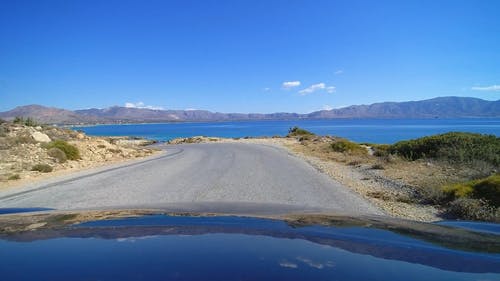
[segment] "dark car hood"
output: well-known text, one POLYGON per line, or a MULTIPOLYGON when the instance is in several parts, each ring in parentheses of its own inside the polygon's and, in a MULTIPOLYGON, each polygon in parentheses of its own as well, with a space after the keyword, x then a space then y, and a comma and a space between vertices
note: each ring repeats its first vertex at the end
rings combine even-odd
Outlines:
MULTIPOLYGON (((229 214, 213 212, 176 212, 160 209, 106 210, 60 212, 56 211, 0 215, 0 241, 4 249, 11 248, 11 253, 27 243, 44 245, 49 244, 62 251, 51 253, 58 259, 75 251, 82 251, 81 246, 89 241, 88 249, 100 240, 103 248, 115 249, 131 256, 137 249, 127 247, 118 249, 116 242, 133 242, 137 247, 141 244, 151 246, 148 241, 157 241, 158 247, 181 237, 189 237, 194 242, 181 246, 179 257, 183 255, 195 257, 205 251, 188 246, 200 243, 199 239, 207 239, 211 249, 207 252, 216 252, 213 260, 205 261, 216 266, 222 261, 232 263, 234 257, 231 250, 240 254, 250 251, 249 244, 255 243, 257 248, 271 238, 270 246, 291 243, 286 249, 303 247, 305 254, 313 248, 319 253, 323 247, 353 255, 363 260, 403 262, 407 265, 422 266, 440 271, 467 274, 489 274, 500 279, 500 236, 492 233, 480 233, 450 226, 416 222, 382 217, 355 217, 327 214, 292 214, 250 216, 243 214, 229 214), (245 243, 231 244, 241 240, 245 243), (234 247, 228 250, 228 243, 234 247), (61 250, 61 244, 68 248, 61 250), (218 249, 227 249, 217 253, 218 249)), ((297 269, 301 265, 329 270, 330 264, 325 261, 317 262, 310 258, 297 255, 291 258, 286 250, 281 261, 276 261, 282 269, 297 269)), ((36 251, 30 254, 31 260, 24 258, 24 267, 35 266, 42 259, 55 257, 37 256, 36 251)), ((264 247, 261 251, 263 257, 278 255, 275 251, 264 247)), ((71 259, 80 264, 86 264, 85 255, 81 257, 73 253, 71 259)), ((116 258, 116 252, 108 252, 110 261, 116 258)), ((0 271, 9 270, 4 263, 0 263, 0 271)), ((145 259, 160 257, 148 257, 148 252, 141 252, 145 259)), ((0 255, 0 259, 7 259, 9 255, 0 255)), ((216 279, 222 276, 208 274, 216 279)), ((315 279, 321 276, 306 275, 315 279)), ((48 279, 57 279, 51 274, 48 279)), ((259 274, 255 279, 263 279, 259 274)), ((187 279, 197 279, 194 275, 187 279)))

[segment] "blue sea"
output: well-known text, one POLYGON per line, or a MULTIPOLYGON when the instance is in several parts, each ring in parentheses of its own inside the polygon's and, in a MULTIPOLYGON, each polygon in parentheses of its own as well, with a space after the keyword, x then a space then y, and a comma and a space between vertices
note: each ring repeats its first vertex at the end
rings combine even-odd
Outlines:
POLYGON ((118 125, 103 125, 80 127, 74 127, 74 129, 84 131, 87 135, 102 136, 134 136, 163 141, 181 137, 202 136, 219 137, 251 137, 272 136, 276 135, 285 136, 291 127, 298 126, 320 135, 340 136, 358 142, 383 143, 394 143, 401 140, 406 140, 424 136, 454 131, 470 132, 496 135, 500 137, 500 118, 478 119, 467 119, 349 119, 309 120, 284 120, 212 122, 136 124, 118 125))

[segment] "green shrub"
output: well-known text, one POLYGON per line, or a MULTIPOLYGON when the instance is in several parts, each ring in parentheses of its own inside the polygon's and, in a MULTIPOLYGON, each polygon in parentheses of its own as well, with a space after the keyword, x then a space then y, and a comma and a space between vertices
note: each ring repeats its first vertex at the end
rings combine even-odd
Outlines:
POLYGON ((372 144, 374 145, 370 145, 374 151, 374 156, 383 157, 388 155, 389 154, 389 150, 391 146, 392 145, 384 144, 372 144))
POLYGON ((77 147, 66 142, 67 141, 59 140, 55 140, 44 145, 45 148, 49 149, 53 148, 57 148, 63 151, 65 154, 68 160, 77 160, 81 158, 79 151, 77 147))
POLYGON ((453 201, 447 209, 447 213, 462 219, 472 220, 495 221, 497 222, 500 221, 500 208, 495 208, 491 206, 484 201, 479 199, 465 198, 460 198, 453 201))
POLYGON ((362 164, 362 162, 358 160, 354 160, 347 163, 349 166, 360 166, 358 165, 362 164))
POLYGON ((336 140, 330 144, 331 149, 336 152, 348 153, 353 154, 366 154, 367 150, 363 147, 358 144, 345 139, 338 139, 336 140))
POLYGON ((65 152, 60 149, 56 147, 52 147, 47 151, 48 155, 56 159, 59 163, 63 163, 67 161, 67 157, 65 152))
POLYGON ((16 116, 13 121, 13 123, 17 124, 21 124, 24 123, 24 118, 22 117, 16 116))
POLYGON ((442 189, 443 191, 451 196, 451 198, 456 198, 469 197, 471 193, 472 195, 473 189, 470 183, 457 183, 456 184, 452 184, 444 186, 442 189))
POLYGON ((478 181, 473 187, 474 191, 473 192, 473 197, 478 198, 483 198, 491 204, 496 207, 500 207, 500 174, 496 174, 484 179, 478 181))
POLYGON ((419 190, 417 192, 416 196, 420 199, 420 203, 427 204, 445 205, 447 204, 454 199, 454 197, 448 193, 443 190, 442 188, 430 186, 426 186, 419 190))
POLYGON ((38 124, 33 118, 29 117, 25 119, 26 118, 20 117, 15 117, 15 120, 14 118, 13 123, 18 124, 26 125, 27 126, 31 126, 33 127, 38 125, 38 124))
POLYGON ((47 164, 35 164, 37 165, 33 166, 31 170, 33 171, 37 171, 45 173, 52 172, 53 169, 52 166, 51 166, 47 164))
POLYGON ((9 175, 8 180, 18 180, 20 179, 20 175, 18 174, 14 174, 10 176, 9 175))
POLYGON ((301 136, 308 135, 310 136, 314 135, 313 133, 304 129, 300 128, 296 126, 290 128, 287 135, 289 137, 301 136))
POLYGON ((383 170, 385 169, 383 165, 379 163, 375 164, 374 163, 371 167, 371 169, 378 170, 383 170))
POLYGON ((500 207, 500 174, 496 174, 489 177, 482 179, 474 180, 462 183, 447 185, 442 188, 444 192, 448 194, 453 198, 466 198, 466 197, 479 199, 484 200, 488 203, 496 207, 500 207))
POLYGON ((470 164, 476 161, 482 161, 498 167, 500 164, 500 138, 493 135, 486 135, 469 133, 453 132, 425 137, 417 139, 399 142, 393 145, 389 148, 389 152, 400 155, 408 159, 413 160, 424 158, 430 158, 449 161, 456 163, 465 163, 470 164))

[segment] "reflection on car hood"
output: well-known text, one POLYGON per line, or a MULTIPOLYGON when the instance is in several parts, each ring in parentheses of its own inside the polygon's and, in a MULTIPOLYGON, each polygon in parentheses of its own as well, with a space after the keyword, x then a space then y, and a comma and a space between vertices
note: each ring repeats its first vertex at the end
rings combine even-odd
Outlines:
POLYGON ((359 280, 363 279, 384 280, 394 279, 419 280, 418 275, 412 276, 411 272, 428 272, 429 280, 469 280, 476 277, 494 280, 500 280, 500 236, 489 233, 479 233, 453 227, 377 217, 354 217, 317 214, 253 217, 207 213, 173 213, 160 210, 113 210, 115 211, 53 212, 7 215, 0 216, 0 259, 10 263, 0 262, 0 270, 4 276, 24 276, 26 280, 62 279, 83 280, 95 278, 114 280, 103 276, 116 276, 116 280, 138 280, 130 277, 139 272, 150 280, 176 273, 177 280, 208 279, 237 279, 243 276, 250 280, 274 279, 319 280, 335 276, 345 280, 359 280), (71 263, 72 272, 60 273, 61 262, 71 263), (102 266, 90 257, 105 257, 110 267, 102 266), (196 274, 184 267, 187 261, 198 270, 196 274), (94 275, 83 274, 89 267, 94 268, 94 275), (16 265, 26 269, 16 273, 16 265), (269 275, 261 274, 261 270, 273 272, 269 275), (37 272, 31 279, 27 272, 37 272), (120 270, 113 275, 110 271, 120 270))

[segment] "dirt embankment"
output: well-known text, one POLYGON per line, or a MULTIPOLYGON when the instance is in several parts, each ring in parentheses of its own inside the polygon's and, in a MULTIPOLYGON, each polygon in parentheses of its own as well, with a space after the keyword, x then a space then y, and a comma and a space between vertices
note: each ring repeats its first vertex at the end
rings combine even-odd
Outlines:
POLYGON ((109 164, 149 156, 160 151, 145 146, 153 142, 147 140, 131 139, 124 137, 90 137, 81 132, 50 126, 29 126, 9 122, 5 122, 0 125, 0 188, 13 187, 31 183, 45 178, 109 164))

